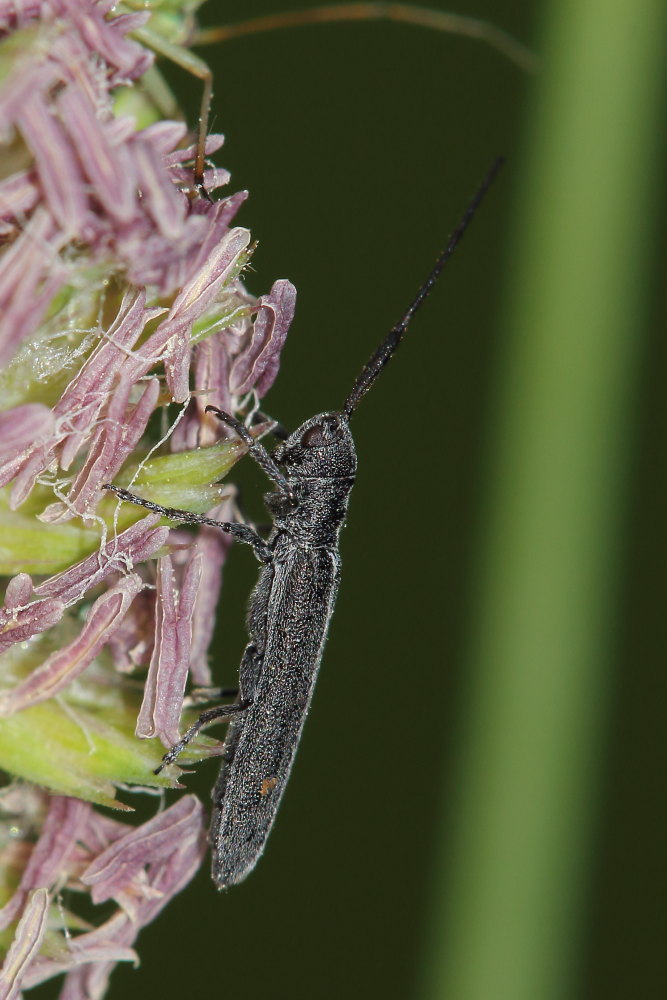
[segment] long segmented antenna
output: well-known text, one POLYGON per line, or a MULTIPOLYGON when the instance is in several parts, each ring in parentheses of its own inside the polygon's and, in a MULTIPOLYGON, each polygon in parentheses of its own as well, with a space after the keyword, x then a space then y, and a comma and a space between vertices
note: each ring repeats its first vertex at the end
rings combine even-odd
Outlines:
POLYGON ((366 394, 396 350, 404 335, 413 316, 430 292, 444 267, 459 243, 502 165, 504 161, 502 157, 497 157, 474 195, 458 225, 450 237, 447 245, 438 258, 431 272, 402 318, 379 346, 362 370, 344 404, 343 412, 348 421, 362 398, 366 394))

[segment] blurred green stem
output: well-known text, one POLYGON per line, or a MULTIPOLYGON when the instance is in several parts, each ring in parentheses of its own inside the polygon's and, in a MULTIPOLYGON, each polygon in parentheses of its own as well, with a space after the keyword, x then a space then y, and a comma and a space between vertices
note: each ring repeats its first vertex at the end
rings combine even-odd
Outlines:
POLYGON ((643 296, 651 261, 660 115, 660 91, 667 8, 663 0, 554 0, 545 24, 543 72, 528 123, 526 167, 519 179, 517 231, 512 258, 509 310, 494 425, 492 480, 474 598, 468 700, 437 888, 437 899, 422 995, 430 1000, 570 1000, 577 995, 576 962, 581 941, 599 769, 612 667, 615 583, 639 363, 642 357, 643 296))

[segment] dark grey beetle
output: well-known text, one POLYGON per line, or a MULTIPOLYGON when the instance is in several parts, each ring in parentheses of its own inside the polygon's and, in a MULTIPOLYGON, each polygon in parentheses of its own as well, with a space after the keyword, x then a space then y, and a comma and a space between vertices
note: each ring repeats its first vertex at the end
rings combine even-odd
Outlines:
POLYGON ((357 458, 348 420, 396 349, 413 315, 424 300, 462 236, 502 163, 496 160, 424 284, 400 322, 390 332, 358 376, 342 410, 312 416, 270 454, 236 418, 213 407, 207 407, 246 442, 249 453, 272 480, 276 489, 264 497, 274 523, 266 541, 249 525, 217 521, 189 512, 160 506, 112 485, 105 486, 124 499, 179 521, 214 526, 251 545, 263 566, 250 598, 247 625, 250 639, 241 660, 237 703, 207 710, 164 757, 162 767, 173 762, 203 725, 230 716, 219 776, 213 792, 213 814, 210 836, 213 880, 220 890, 240 882, 252 871, 263 851, 287 783, 310 704, 338 588, 340 573, 338 542, 356 472, 357 458))

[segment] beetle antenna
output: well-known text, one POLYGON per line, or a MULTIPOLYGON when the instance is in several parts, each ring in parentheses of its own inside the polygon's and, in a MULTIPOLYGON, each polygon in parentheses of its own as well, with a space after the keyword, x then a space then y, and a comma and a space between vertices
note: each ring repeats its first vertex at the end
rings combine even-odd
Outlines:
POLYGON ((361 399, 368 391, 394 353, 402 339, 414 314, 419 308, 433 287, 441 272, 463 236, 504 161, 502 157, 498 157, 493 163, 474 195, 458 225, 451 235, 447 245, 437 259, 430 273, 400 321, 392 329, 366 364, 357 378, 343 408, 344 415, 349 420, 361 399))

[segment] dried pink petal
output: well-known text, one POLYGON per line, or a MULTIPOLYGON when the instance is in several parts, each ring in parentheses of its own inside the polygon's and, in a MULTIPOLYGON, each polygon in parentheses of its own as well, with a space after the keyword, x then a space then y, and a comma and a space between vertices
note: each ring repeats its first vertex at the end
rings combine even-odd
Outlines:
POLYGON ((229 362, 227 345, 223 336, 218 332, 195 346, 193 353, 194 361, 193 385, 194 393, 184 417, 176 428, 171 440, 171 451, 176 452, 211 445, 220 439, 222 428, 220 422, 213 415, 206 413, 206 406, 212 404, 229 412, 233 408, 228 386, 229 362))
MULTIPOLYGON (((22 978, 22 986, 27 988, 64 971, 68 973, 61 996, 100 996, 116 961, 136 961, 136 955, 131 947, 141 927, 150 922, 166 904, 192 877, 201 862, 205 850, 204 811, 193 795, 187 797, 140 828, 133 830, 124 825, 89 812, 88 818, 95 821, 79 824, 78 840, 91 843, 91 831, 99 829, 101 836, 97 838, 96 858, 84 874, 84 885, 90 876, 99 899, 114 898, 126 905, 129 912, 118 912, 96 930, 66 938, 61 951, 35 956, 35 948, 31 953, 32 961, 22 978)), ((53 844, 59 862, 63 862, 63 852, 51 838, 42 845, 53 844)), ((67 853, 63 870, 71 869, 70 859, 75 852, 67 853)), ((52 809, 49 824, 52 830, 57 815, 52 809)), ((46 892, 42 889, 44 907, 49 902, 46 892)), ((42 874, 47 880, 50 874, 43 868, 42 874)))
POLYGON ((5 593, 5 610, 13 610, 27 603, 31 596, 33 591, 33 586, 31 577, 26 573, 19 573, 8 582, 5 593))
POLYGON ((93 902, 100 903, 111 898, 118 901, 132 920, 139 920, 142 903, 162 900, 166 890, 164 885, 155 885, 150 877, 151 871, 165 872, 164 862, 171 862, 176 858, 189 856, 191 848, 199 855, 202 845, 203 826, 205 817, 202 805, 194 795, 185 795, 172 806, 116 841, 103 851, 81 876, 81 882, 90 886, 93 902), (144 873, 145 868, 149 868, 147 880, 144 873))
MULTIPOLYGON (((197 144, 196 143, 181 149, 176 149, 172 152, 164 149, 164 157, 165 165, 174 169, 181 170, 183 164, 193 163, 197 152, 197 144)), ((224 144, 224 136, 219 133, 207 136, 206 143, 206 155, 209 156, 218 151, 224 144)), ((157 129, 169 123, 162 122, 152 126, 145 130, 142 134, 147 134, 150 130, 157 129)), ((192 179, 192 171, 191 169, 187 180, 189 184, 192 179)), ((170 148, 173 150, 178 142, 173 142, 170 148)))
POLYGON ((60 953, 53 955, 38 955, 23 977, 24 988, 30 988, 63 972, 68 972, 60 997, 79 997, 83 1000, 98 1000, 104 995, 110 974, 118 961, 139 962, 137 954, 130 946, 135 939, 140 928, 130 922, 124 913, 118 912, 94 931, 70 937, 60 953))
POLYGON ((85 824, 79 835, 79 847, 85 849, 87 861, 85 865, 86 869, 91 861, 112 843, 126 835, 129 828, 128 824, 97 812, 93 808, 87 814, 85 824))
POLYGON ((54 422, 52 412, 45 406, 38 403, 30 403, 15 407, 0 414, 0 463, 25 451, 37 441, 45 440, 52 433, 54 422))
POLYGON ((166 543, 170 530, 166 527, 154 527, 160 515, 150 514, 115 537, 97 552, 64 571, 49 578, 34 589, 35 593, 41 596, 56 597, 67 604, 81 599, 88 590, 97 585, 113 573, 127 569, 149 558, 166 543))
POLYGON ((36 888, 50 888, 58 883, 65 884, 69 861, 75 849, 76 841, 92 808, 89 803, 63 796, 53 796, 50 801, 48 813, 39 839, 33 849, 18 887, 10 899, 0 910, 0 930, 10 925, 19 914, 30 891, 36 888))
POLYGON ((69 969, 61 996, 88 999, 102 996, 115 961, 137 959, 130 947, 141 928, 151 922, 167 904, 193 877, 200 865, 206 849, 204 809, 194 796, 184 796, 180 801, 147 823, 119 839, 92 864, 82 877, 83 884, 97 884, 100 897, 122 898, 133 914, 133 919, 125 912, 119 912, 94 931, 71 938, 67 953, 55 960, 39 956, 24 978, 24 985, 28 987, 69 969))
POLYGON ((110 394, 122 360, 147 323, 161 314, 162 309, 144 308, 145 294, 134 292, 125 296, 117 316, 104 341, 96 348, 67 388, 52 413, 50 433, 46 431, 24 449, 0 462, 0 486, 15 478, 11 496, 11 507, 15 508, 23 502, 33 487, 37 477, 51 464, 59 447, 61 468, 67 469, 89 436, 110 394))
MULTIPOLYGON (((141 131, 141 135, 145 141, 150 143, 163 160, 164 165, 168 170, 173 166, 179 167, 181 163, 190 159, 195 155, 195 147, 179 148, 187 133, 187 129, 184 123, 170 120, 161 120, 149 125, 141 131)), ((224 136, 217 135, 207 137, 207 156, 216 151, 224 143, 224 136)), ((190 182, 192 178, 192 171, 190 171, 190 182)))
MULTIPOLYGON (((0 611, 0 654, 17 642, 22 642, 34 635, 47 630, 60 621, 65 611, 65 604, 59 600, 48 599, 31 603, 21 607, 5 605, 0 611)), ((0 694, 0 706, 5 695, 0 694)), ((13 600, 15 595, 12 593, 9 600, 13 600)))
MULTIPOLYGON (((216 623, 216 613, 222 582, 222 568, 232 542, 231 536, 211 527, 203 527, 197 541, 197 549, 201 556, 201 576, 192 619, 192 636, 190 652, 190 667, 193 681, 197 686, 208 687, 213 683, 207 656, 208 650, 213 637, 216 623)), ((227 500, 212 510, 208 516, 221 520, 233 520, 233 501, 227 500)))
POLYGON ((16 219, 25 218, 38 202, 40 197, 40 192, 35 171, 31 169, 16 173, 0 182, 0 234, 4 237, 13 236, 17 231, 16 219))
POLYGON ((135 599, 119 628, 110 636, 108 645, 116 670, 123 673, 130 673, 140 666, 147 666, 150 660, 154 645, 155 619, 155 592, 144 590, 135 599))
POLYGON ((167 240, 174 240, 181 237, 186 219, 187 201, 177 190, 171 178, 164 169, 163 161, 149 142, 136 142, 135 149, 135 159, 138 170, 138 182, 146 200, 146 208, 155 224, 167 240))
POLYGON ((147 323, 159 316, 163 310, 146 307, 146 291, 129 291, 124 297, 117 315, 105 338, 98 346, 69 385, 54 410, 55 415, 63 422, 63 433, 67 434, 60 458, 61 468, 68 469, 106 402, 118 375, 120 366, 143 331, 147 323))
POLYGON ((206 241, 200 249, 193 267, 193 273, 173 302, 167 321, 176 324, 186 323, 190 325, 202 316, 205 311, 218 297, 222 288, 227 284, 231 272, 238 264, 238 258, 248 246, 250 241, 250 234, 248 230, 237 227, 227 232, 220 241, 212 244, 211 235, 220 229, 214 219, 206 241))
POLYGON ((83 671, 98 654, 110 636, 120 625, 133 599, 144 586, 144 581, 136 574, 129 574, 97 599, 88 613, 85 624, 76 639, 60 650, 48 657, 44 663, 10 691, 0 695, 0 717, 8 716, 56 695, 83 671))
POLYGON ((133 387, 130 383, 122 380, 109 400, 107 412, 91 441, 86 461, 75 478, 69 492, 67 504, 55 504, 40 516, 51 523, 69 519, 78 513, 85 514, 98 498, 103 483, 112 481, 140 440, 158 400, 160 389, 158 379, 150 379, 139 401, 128 408, 128 400, 133 387))
POLYGON ((23 27, 30 20, 38 16, 42 8, 43 0, 23 0, 20 4, 15 0, 0 0, 0 30, 5 31, 19 27, 23 27))
POLYGON ((179 724, 185 687, 190 661, 190 646, 192 634, 192 619, 202 567, 202 555, 196 552, 186 566, 180 591, 176 587, 172 559, 168 555, 159 560, 158 571, 154 649, 144 690, 144 696, 135 731, 139 738, 159 737, 165 746, 172 746, 180 737, 179 724))
POLYGON ((242 395, 254 387, 260 397, 264 395, 273 384, 279 367, 279 356, 294 314, 296 299, 296 291, 291 282, 283 279, 275 282, 269 295, 260 297, 258 313, 255 320, 251 340, 247 347, 235 360, 230 375, 230 386, 233 393, 242 395))
POLYGON ((96 198, 100 201, 105 212, 118 223, 128 223, 138 210, 136 194, 137 182, 137 172, 134 160, 129 154, 127 143, 113 142, 113 132, 100 120, 86 95, 74 87, 66 87, 56 99, 61 118, 66 124, 68 139, 85 175, 90 182, 96 198))
POLYGON ((82 230, 87 208, 87 202, 83 180, 73 148, 56 117, 50 112, 47 95, 33 88, 22 102, 17 124, 33 154, 41 188, 48 192, 49 208, 61 229, 72 236, 82 230))
POLYGON ((58 70, 55 62, 51 60, 25 58, 11 69, 6 84, 0 93, 0 122, 5 130, 14 123, 24 104, 35 91, 46 93, 58 82, 58 70))
POLYGON ((166 381, 173 398, 177 402, 183 402, 189 397, 189 374, 191 354, 190 336, 190 328, 184 325, 180 327, 175 327, 163 353, 163 360, 166 381))
POLYGON ((80 33, 90 52, 97 53, 110 66, 114 66, 116 71, 110 82, 115 85, 137 78, 145 73, 153 62, 153 54, 135 42, 124 37, 125 33, 145 23, 150 16, 150 11, 143 12, 131 18, 105 20, 103 8, 95 4, 83 4, 78 0, 49 0, 55 13, 71 22, 80 33))
MULTIPOLYGON (((247 230, 237 228, 225 233, 217 245, 211 246, 207 237, 197 255, 192 275, 175 299, 167 317, 158 328, 124 365, 123 374, 133 382, 148 372, 159 359, 164 361, 168 385, 175 401, 182 402, 188 397, 189 389, 186 364, 189 360, 189 335, 193 324, 216 300, 222 288, 230 279, 230 274, 238 264, 238 258, 248 246, 250 235, 247 230)), ((211 216, 216 213, 217 206, 212 206, 211 216)), ((211 229, 216 232, 219 228, 215 223, 211 229)))
POLYGON ((57 264, 57 253, 65 241, 63 236, 55 232, 52 221, 42 207, 38 207, 25 228, 23 233, 6 252, 0 265, 0 364, 5 364, 24 339, 32 334, 41 321, 54 296, 66 281, 67 273, 65 267, 57 264))
POLYGON ((19 997, 24 977, 38 953, 47 925, 49 898, 47 889, 36 889, 31 892, 8 951, 0 975, 0 1000, 15 1000, 19 997))

